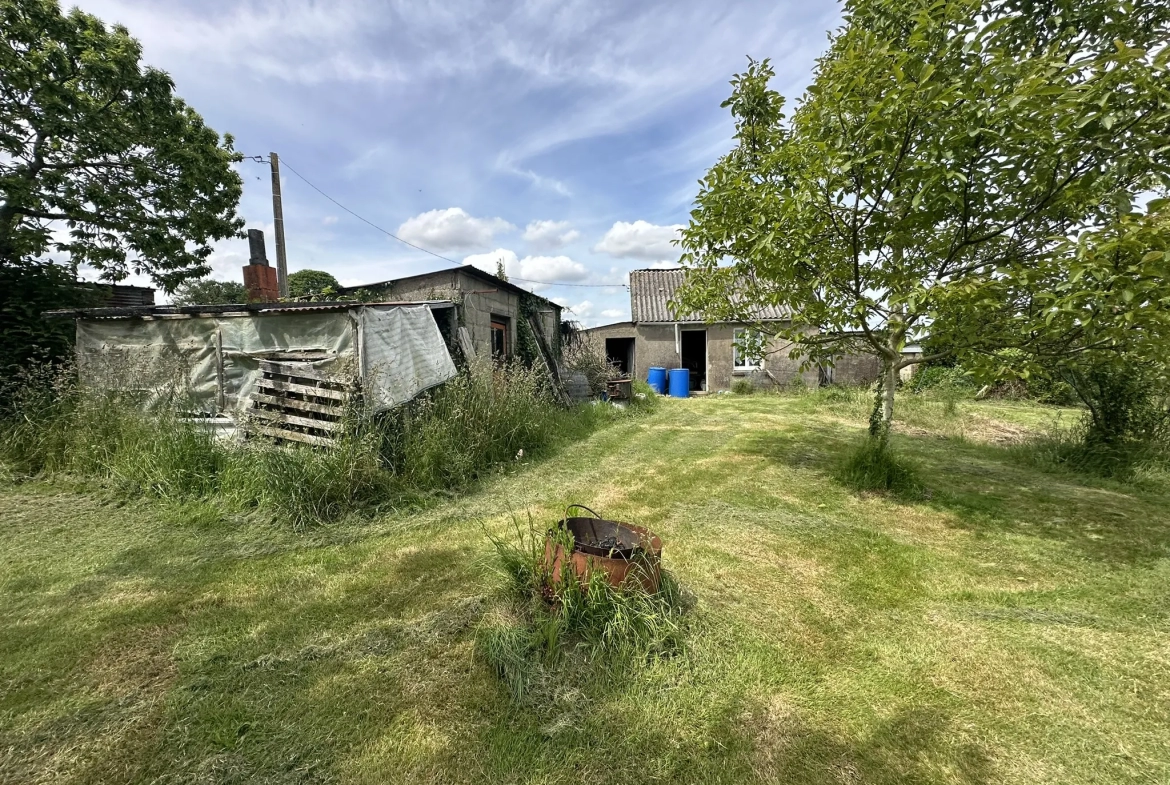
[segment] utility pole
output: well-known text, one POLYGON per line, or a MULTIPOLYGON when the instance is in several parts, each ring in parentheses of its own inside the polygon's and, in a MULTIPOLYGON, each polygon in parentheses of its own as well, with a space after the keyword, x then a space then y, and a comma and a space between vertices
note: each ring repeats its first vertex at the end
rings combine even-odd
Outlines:
POLYGON ((270 151, 270 158, 273 206, 278 286, 280 297, 285 298, 289 296, 284 228, 280 185, 279 162, 278 154, 270 151))

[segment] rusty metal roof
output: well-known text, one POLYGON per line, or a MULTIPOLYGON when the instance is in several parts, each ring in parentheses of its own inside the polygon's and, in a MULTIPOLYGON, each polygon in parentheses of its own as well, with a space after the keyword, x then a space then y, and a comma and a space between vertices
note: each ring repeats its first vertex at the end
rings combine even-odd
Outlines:
MULTIPOLYGON (((683 284, 687 271, 682 268, 674 269, 644 269, 630 271, 631 314, 634 322, 705 322, 704 318, 697 314, 676 314, 671 308, 669 304, 677 289, 683 284)), ((782 308, 775 306, 765 306, 758 311, 756 318, 762 320, 788 320, 788 315, 782 308)))
POLYGON ((339 311, 365 307, 396 307, 425 305, 433 309, 438 309, 454 307, 454 302, 447 300, 429 301, 363 302, 358 301, 249 303, 243 304, 175 306, 171 305, 67 309, 44 312, 45 317, 102 319, 119 318, 182 317, 194 318, 229 315, 247 316, 274 313, 301 312, 320 312, 339 311))

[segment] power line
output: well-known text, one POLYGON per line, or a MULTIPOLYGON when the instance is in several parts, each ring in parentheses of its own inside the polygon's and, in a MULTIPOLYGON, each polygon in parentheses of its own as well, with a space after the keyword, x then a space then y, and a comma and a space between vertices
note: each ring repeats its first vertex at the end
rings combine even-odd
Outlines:
MULTIPOLYGON (((439 254, 410 242, 381 227, 350 209, 322 190, 294 169, 287 161, 282 159, 282 165, 313 189, 338 207, 366 224, 403 244, 452 264, 462 267, 464 263, 439 254)), ((594 284, 559 282, 541 281, 510 276, 507 280, 552 286, 559 286, 593 288, 624 288, 626 284, 594 284)), ((262 156, 247 156, 248 159, 267 164, 267 160, 262 156)))

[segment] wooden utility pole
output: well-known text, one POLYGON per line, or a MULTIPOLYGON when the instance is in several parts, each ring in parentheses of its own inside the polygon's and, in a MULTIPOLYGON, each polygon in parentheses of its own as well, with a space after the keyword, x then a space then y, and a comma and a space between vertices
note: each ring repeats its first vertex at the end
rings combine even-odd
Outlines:
POLYGON ((289 294, 287 275, 287 265, 284 228, 280 185, 279 162, 278 154, 270 151, 270 158, 275 237, 278 285, 280 297, 287 298, 289 294))

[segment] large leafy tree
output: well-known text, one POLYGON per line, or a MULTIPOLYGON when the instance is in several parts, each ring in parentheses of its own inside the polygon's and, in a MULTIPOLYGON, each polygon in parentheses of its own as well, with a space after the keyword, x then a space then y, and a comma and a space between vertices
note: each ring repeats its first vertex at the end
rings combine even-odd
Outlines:
POLYGON ((173 81, 162 71, 141 65, 141 47, 123 26, 106 27, 99 19, 76 9, 64 15, 55 0, 0 0, 0 265, 17 266, 52 252, 66 255, 72 266, 87 265, 98 270, 104 280, 117 281, 132 273, 146 274, 169 292, 185 280, 207 275, 212 242, 239 234, 242 223, 235 213, 243 184, 230 165, 239 159, 229 135, 222 138, 174 93, 173 81))
POLYGON ((289 292, 290 297, 298 299, 317 299, 336 295, 341 287, 337 279, 330 273, 323 271, 304 269, 290 274, 288 278, 289 292))
POLYGON ((242 283, 234 281, 222 281, 207 278, 186 282, 178 287, 173 300, 174 304, 180 306, 234 304, 247 302, 247 293, 245 287, 242 283))
POLYGON ((1170 4, 1096 0, 848 0, 844 21, 790 118, 783 116, 783 98, 768 86, 773 71, 765 60, 735 78, 728 106, 736 120, 736 146, 707 173, 682 240, 683 261, 693 269, 676 306, 719 320, 751 321, 760 304, 786 306, 793 320, 780 334, 811 364, 858 350, 883 360, 883 395, 874 430, 889 428, 898 369, 927 358, 903 357, 904 344, 929 331, 946 353, 992 362, 1011 346, 1030 356, 1078 353, 1167 335, 1161 327, 1170 303, 1170 258, 1159 250, 1166 222, 1132 208, 1140 196, 1167 184, 1170 117, 1170 4), (1120 238, 1126 250, 1120 257, 1105 248, 1120 238))

